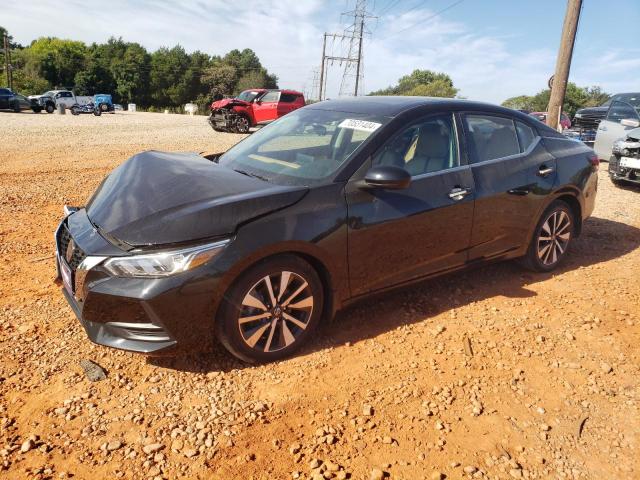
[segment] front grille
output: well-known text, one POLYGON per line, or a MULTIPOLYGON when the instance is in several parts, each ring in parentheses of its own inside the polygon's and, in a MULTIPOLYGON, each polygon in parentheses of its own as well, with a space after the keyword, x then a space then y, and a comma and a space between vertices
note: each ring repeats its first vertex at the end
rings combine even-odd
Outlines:
POLYGON ((60 257, 64 259, 71 269, 74 272, 86 256, 85 252, 74 243, 72 254, 70 258, 68 258, 67 253, 72 237, 65 223, 60 228, 58 235, 58 250, 60 257))

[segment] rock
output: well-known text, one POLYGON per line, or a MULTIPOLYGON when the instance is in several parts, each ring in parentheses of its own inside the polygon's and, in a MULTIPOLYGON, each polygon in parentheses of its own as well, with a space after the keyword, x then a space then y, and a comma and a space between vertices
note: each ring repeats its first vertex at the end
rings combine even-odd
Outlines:
POLYGON ((443 473, 436 471, 435 471, 431 474, 430 479, 433 480, 443 480, 445 479, 445 475, 443 473))
POLYGON ((476 472, 477 470, 478 469, 474 466, 465 466, 463 470, 464 472, 468 474, 472 474, 476 472))
POLYGON ((183 441, 179 439, 177 439, 173 441, 171 445, 171 450, 175 452, 177 452, 181 451, 184 445, 183 441))
POLYGON ((21 453, 26 453, 32 449, 35 445, 34 441, 32 439, 28 439, 22 443, 20 450, 21 453))
POLYGON ((143 447, 143 452, 147 454, 149 454, 157 452, 164 448, 164 445, 159 443, 153 443, 143 447))
POLYGON ((362 413, 365 416, 372 416, 374 413, 373 407, 370 405, 366 404, 363 406, 362 413))
POLYGON ((314 459, 310 461, 309 466, 310 469, 315 469, 320 467, 321 463, 322 462, 318 459, 314 459))
POLYGON ((373 468, 370 475, 370 480, 383 480, 385 476, 385 473, 381 470, 377 468, 373 468))
POLYGON ((612 372, 613 370, 613 368, 608 363, 604 362, 603 361, 600 365, 600 367, 603 373, 607 374, 612 372))
POLYGON ((515 469, 515 468, 509 470, 509 474, 514 478, 522 478, 522 470, 520 469, 515 469))
POLYGON ((123 445, 121 441, 119 440, 114 440, 110 442, 109 442, 106 447, 108 451, 114 451, 120 449, 123 445))
POLYGON ((385 444, 392 444, 393 442, 393 441, 392 437, 388 436, 384 436, 382 442, 385 444))
POLYGON ((80 361, 80 365, 84 372, 86 377, 92 382, 102 381, 106 379, 106 373, 104 369, 99 365, 91 360, 84 359, 80 361))
POLYGON ((188 458, 191 458, 197 455, 198 453, 198 451, 194 449, 185 449, 183 452, 184 456, 188 458))

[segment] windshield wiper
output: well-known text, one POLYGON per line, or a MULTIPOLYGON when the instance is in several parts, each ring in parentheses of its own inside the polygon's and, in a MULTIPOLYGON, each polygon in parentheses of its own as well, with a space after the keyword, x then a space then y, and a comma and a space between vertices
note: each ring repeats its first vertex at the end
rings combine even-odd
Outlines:
POLYGON ((268 182, 270 181, 266 178, 257 174, 249 172, 243 170, 233 169, 235 172, 251 177, 259 179, 264 181, 268 182))

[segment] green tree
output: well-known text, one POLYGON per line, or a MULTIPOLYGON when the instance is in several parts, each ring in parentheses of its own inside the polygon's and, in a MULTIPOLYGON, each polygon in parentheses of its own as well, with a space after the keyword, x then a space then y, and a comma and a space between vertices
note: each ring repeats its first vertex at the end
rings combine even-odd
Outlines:
POLYGON ((400 78, 397 85, 370 93, 370 95, 398 95, 413 96, 450 97, 455 97, 459 90, 455 88, 452 80, 447 74, 425 70, 416 69, 410 75, 406 75, 400 78))
POLYGON ((185 74, 189 67, 189 57, 181 46, 176 46, 170 49, 164 47, 159 49, 151 54, 151 69, 150 73, 151 95, 152 103, 160 107, 168 106, 173 107, 177 107, 189 101, 189 96, 188 85, 185 81, 185 74))
POLYGON ((87 48, 83 42, 49 37, 43 37, 31 43, 28 49, 28 54, 29 58, 26 63, 36 64, 39 75, 46 79, 52 86, 67 87, 73 85, 75 76, 77 72, 83 69, 86 60, 87 48))
POLYGON ((150 74, 151 57, 147 52, 145 48, 136 43, 128 43, 121 59, 112 59, 111 72, 116 85, 115 90, 118 100, 124 103, 134 102, 142 105, 146 105, 148 101, 148 86, 150 74))
MULTIPOLYGON (((570 81, 567 86, 563 108, 563 112, 572 118, 578 109, 588 106, 600 105, 610 97, 598 87, 579 87, 570 81)), ((545 89, 532 96, 528 96, 524 95, 510 98, 504 101, 501 105, 511 108, 521 108, 533 111, 546 111, 549 103, 550 93, 550 89, 545 89)))

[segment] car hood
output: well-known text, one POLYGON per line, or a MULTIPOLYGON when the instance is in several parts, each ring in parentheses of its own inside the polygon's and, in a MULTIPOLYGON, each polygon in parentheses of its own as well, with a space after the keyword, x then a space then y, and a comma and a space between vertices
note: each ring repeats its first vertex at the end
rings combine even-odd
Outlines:
POLYGON ((231 235, 239 224, 296 203, 304 196, 308 188, 275 185, 237 172, 214 163, 194 153, 169 153, 150 151, 135 155, 108 175, 93 195, 86 207, 88 217, 101 234, 112 241, 129 246, 157 245, 179 243, 231 235))
POLYGON ((43 97, 54 98, 48 95, 31 95, 27 98, 32 99, 36 99, 45 98, 43 97))
POLYGON ((210 107, 213 109, 227 108, 231 106, 248 106, 251 104, 245 101, 234 98, 229 98, 213 102, 210 107))
POLYGON ((607 112, 609 107, 605 107, 600 106, 596 107, 593 107, 583 108, 576 111, 576 114, 603 114, 603 116, 607 112))
POLYGON ((631 130, 626 133, 626 138, 627 140, 636 141, 640 141, 640 128, 636 128, 631 130))

